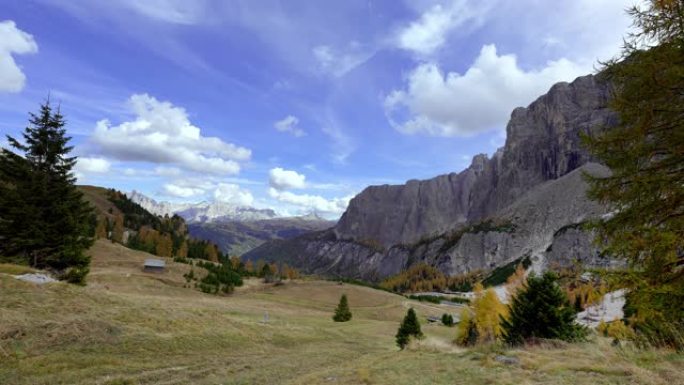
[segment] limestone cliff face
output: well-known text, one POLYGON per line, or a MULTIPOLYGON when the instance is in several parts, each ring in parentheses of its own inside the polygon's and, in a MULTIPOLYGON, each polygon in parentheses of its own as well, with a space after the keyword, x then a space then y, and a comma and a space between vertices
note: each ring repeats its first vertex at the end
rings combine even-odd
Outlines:
MULTIPOLYGON (((592 75, 578 78, 573 83, 559 83, 526 108, 515 109, 507 126, 506 144, 491 158, 478 154, 466 170, 421 181, 412 180, 403 185, 370 186, 355 197, 338 223, 332 230, 277 244, 266 244, 246 254, 245 258, 286 259, 304 270, 322 274, 377 279, 393 274, 418 261, 425 261, 452 275, 476 269, 489 269, 523 256, 529 256, 536 260, 536 266, 546 266, 552 262, 565 263, 574 256, 596 255, 588 235, 580 230, 576 233, 559 231, 602 213, 602 209, 585 197, 586 186, 581 176, 582 172, 598 173, 607 172, 600 166, 590 163, 591 157, 580 145, 580 134, 594 132, 614 123, 616 117, 607 107, 610 90, 607 84, 592 75)), ((588 262, 601 262, 589 257, 588 262)))

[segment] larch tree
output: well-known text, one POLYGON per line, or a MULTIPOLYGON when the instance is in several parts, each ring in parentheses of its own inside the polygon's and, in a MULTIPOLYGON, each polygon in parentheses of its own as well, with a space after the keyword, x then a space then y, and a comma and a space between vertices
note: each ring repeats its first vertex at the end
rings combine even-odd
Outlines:
POLYGON ((589 196, 609 206, 612 215, 596 223, 599 239, 609 255, 627 259, 632 269, 617 277, 621 286, 628 287, 627 314, 633 326, 664 344, 682 346, 682 336, 675 331, 684 329, 684 16, 684 3, 678 0, 651 0, 628 10, 634 21, 635 31, 627 37, 621 56, 604 64, 602 74, 614 86, 610 106, 618 115, 618 124, 598 135, 585 137, 585 142, 592 153, 611 170, 611 175, 604 177, 587 177, 590 184, 589 196))

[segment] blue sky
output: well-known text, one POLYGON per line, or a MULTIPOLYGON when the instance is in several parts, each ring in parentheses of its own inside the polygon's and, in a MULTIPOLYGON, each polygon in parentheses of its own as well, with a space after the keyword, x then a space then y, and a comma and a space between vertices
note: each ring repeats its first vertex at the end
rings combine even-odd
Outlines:
POLYGON ((316 211, 332 218, 340 215, 351 197, 370 184, 400 183, 464 169, 476 153, 492 153, 505 142, 505 125, 513 107, 526 106, 557 81, 568 81, 595 70, 597 59, 607 59, 617 54, 630 22, 623 10, 633 1, 617 0, 579 0, 387 1, 148 0, 3 0, 0 4, 0 132, 16 136, 26 124, 27 117, 50 92, 52 100, 60 103, 80 159, 78 170, 79 182, 142 192, 159 200, 182 201, 218 200, 243 205, 273 208, 285 215, 316 211))

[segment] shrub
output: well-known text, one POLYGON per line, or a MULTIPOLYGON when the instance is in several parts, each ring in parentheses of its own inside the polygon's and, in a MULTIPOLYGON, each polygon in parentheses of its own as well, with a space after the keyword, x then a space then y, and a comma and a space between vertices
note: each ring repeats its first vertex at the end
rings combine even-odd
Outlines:
POLYGON ((441 320, 444 326, 452 327, 454 324, 454 320, 452 315, 450 314, 444 313, 441 320))
POLYGON ((417 316, 413 308, 410 308, 407 313, 402 322, 395 337, 397 345, 403 350, 408 343, 411 336, 416 338, 420 338, 423 336, 417 316))
POLYGON ((525 285, 512 300, 508 308, 510 314, 508 318, 501 317, 504 340, 511 345, 520 344, 535 338, 558 339, 568 341, 582 340, 586 335, 586 329, 579 325, 575 324, 575 312, 568 299, 557 283, 557 277, 551 273, 547 273, 540 277, 530 276, 527 280, 525 285))
POLYGON ((340 299, 340 301, 335 311, 333 318, 334 322, 346 322, 351 320, 352 314, 349 308, 347 299, 346 295, 343 294, 340 299))

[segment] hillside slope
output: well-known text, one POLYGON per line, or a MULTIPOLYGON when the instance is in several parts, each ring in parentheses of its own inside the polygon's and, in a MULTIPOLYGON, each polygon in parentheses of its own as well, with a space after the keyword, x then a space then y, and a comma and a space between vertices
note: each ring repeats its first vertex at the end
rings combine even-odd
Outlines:
POLYGON ((93 261, 90 283, 85 288, 58 282, 41 286, 17 280, 5 274, 0 277, 0 383, 16 385, 69 384, 330 384, 493 384, 672 384, 684 382, 684 362, 680 356, 664 351, 641 351, 612 348, 609 340, 573 345, 562 345, 503 351, 463 350, 451 344, 456 329, 425 323, 426 315, 437 315, 450 310, 444 306, 423 304, 392 294, 364 287, 320 281, 295 281, 276 287, 250 282, 229 297, 204 294, 192 288, 184 288, 182 274, 189 266, 170 262, 170 271, 165 274, 149 274, 141 272, 140 263, 147 255, 100 239, 92 249, 93 261), (426 335, 425 339, 400 353, 394 344, 394 334, 408 305, 416 308, 426 335), (350 323, 332 323, 331 316, 342 292, 348 295, 353 317, 350 323), (521 365, 504 365, 493 360, 500 353, 519 358, 521 365))
POLYGON ((478 154, 466 170, 421 181, 412 180, 403 185, 370 186, 350 201, 349 207, 332 231, 305 236, 289 241, 277 241, 248 252, 244 258, 272 260, 283 259, 305 271, 375 280, 394 274, 417 262, 424 261, 439 268, 446 274, 462 273, 476 269, 490 269, 527 255, 535 260, 538 266, 544 266, 548 251, 563 264, 576 256, 599 263, 605 263, 596 259, 597 252, 590 243, 591 234, 581 231, 580 223, 602 214, 605 210, 586 198, 586 185, 581 176, 581 172, 600 173, 606 171, 591 163, 591 156, 581 146, 580 134, 592 134, 614 123, 616 115, 607 108, 610 86, 597 77, 590 75, 578 78, 573 83, 559 83, 527 107, 515 109, 508 124, 506 144, 490 158, 478 154), (556 242, 559 235, 573 238, 556 242), (568 226, 575 226, 575 231, 567 232, 568 226))

